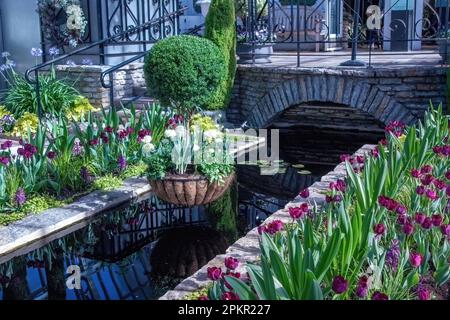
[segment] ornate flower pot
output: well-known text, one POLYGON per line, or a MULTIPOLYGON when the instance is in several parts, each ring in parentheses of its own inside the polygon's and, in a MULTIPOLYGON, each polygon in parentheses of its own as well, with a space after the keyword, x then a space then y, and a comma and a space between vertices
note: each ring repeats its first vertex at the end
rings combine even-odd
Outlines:
POLYGON ((161 199, 165 201, 176 205, 190 207, 200 205, 204 205, 213 202, 222 196, 230 186, 235 177, 234 173, 225 179, 224 184, 220 185, 216 183, 210 183, 205 176, 193 174, 189 175, 183 175, 167 174, 165 178, 161 180, 149 180, 153 192, 161 199))
MULTIPOLYGON (((263 44, 254 44, 254 53, 255 63, 258 64, 267 63, 271 63, 271 57, 273 53, 273 44, 267 44, 261 43, 263 44)), ((250 44, 238 44, 237 49, 237 54, 239 57, 238 64, 253 64, 253 46, 250 44)))

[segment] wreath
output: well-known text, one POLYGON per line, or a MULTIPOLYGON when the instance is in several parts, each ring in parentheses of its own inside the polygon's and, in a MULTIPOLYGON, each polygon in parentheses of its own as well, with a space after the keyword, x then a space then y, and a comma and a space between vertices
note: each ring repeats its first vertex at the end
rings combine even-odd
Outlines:
POLYGON ((74 48, 83 42, 83 37, 85 34, 87 23, 88 23, 78 0, 38 0, 38 13, 40 15, 44 38, 51 41, 60 47, 67 45, 74 48))

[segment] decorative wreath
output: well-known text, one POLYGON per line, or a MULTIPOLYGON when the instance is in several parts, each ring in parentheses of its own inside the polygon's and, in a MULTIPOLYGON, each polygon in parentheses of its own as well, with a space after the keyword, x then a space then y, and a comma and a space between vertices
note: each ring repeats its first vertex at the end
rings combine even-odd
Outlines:
POLYGON ((83 37, 85 34, 87 23, 88 23, 78 0, 38 0, 38 12, 40 16, 44 35, 46 39, 53 42, 60 47, 68 45, 74 48, 83 42, 83 37))

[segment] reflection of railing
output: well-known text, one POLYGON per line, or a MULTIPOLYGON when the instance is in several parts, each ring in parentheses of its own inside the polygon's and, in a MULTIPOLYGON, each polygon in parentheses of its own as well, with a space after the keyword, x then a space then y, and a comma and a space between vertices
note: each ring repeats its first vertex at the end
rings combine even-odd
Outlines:
MULTIPOLYGON (((297 53, 299 67, 301 52, 309 51, 324 51, 352 49, 353 53, 352 60, 356 60, 358 56, 365 56, 370 62, 372 56, 380 55, 385 51, 396 51, 408 54, 416 54, 424 47, 437 52, 438 45, 443 43, 450 35, 447 31, 449 24, 449 10, 450 0, 431 1, 425 0, 387 0, 371 1, 353 0, 349 1, 337 0, 318 0, 314 1, 300 0, 244 0, 249 15, 242 22, 242 27, 246 32, 245 36, 241 38, 241 42, 253 46, 252 52, 254 59, 258 56, 257 48, 259 44, 273 45, 276 51, 293 51, 297 53), (357 49, 367 49, 367 53, 357 49), (376 7, 372 6, 376 2, 376 7)), ((441 55, 446 56, 447 52, 447 46, 441 46, 441 55)))

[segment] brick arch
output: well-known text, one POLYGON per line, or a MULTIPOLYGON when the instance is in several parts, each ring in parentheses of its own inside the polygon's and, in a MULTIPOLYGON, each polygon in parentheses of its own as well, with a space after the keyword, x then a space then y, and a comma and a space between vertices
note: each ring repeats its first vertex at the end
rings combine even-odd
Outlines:
POLYGON ((329 102, 337 104, 346 105, 371 115, 377 120, 385 124, 391 121, 396 120, 409 124, 415 121, 415 116, 404 106, 398 102, 391 96, 380 90, 377 86, 364 82, 357 78, 355 79, 345 77, 331 76, 324 77, 311 75, 312 76, 305 76, 286 81, 272 88, 261 98, 256 103, 248 119, 249 125, 258 128, 263 128, 269 126, 272 121, 284 111, 292 106, 310 102, 329 102))

